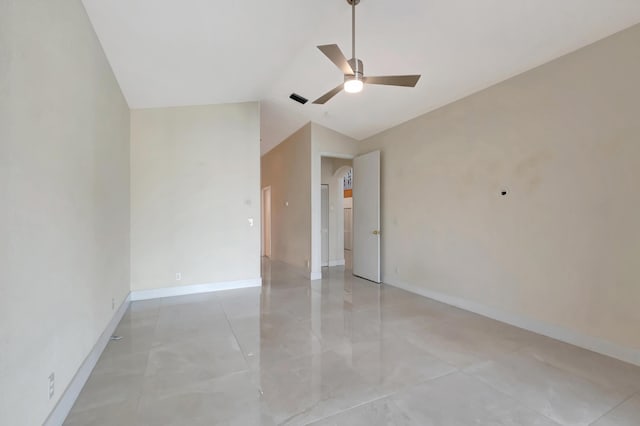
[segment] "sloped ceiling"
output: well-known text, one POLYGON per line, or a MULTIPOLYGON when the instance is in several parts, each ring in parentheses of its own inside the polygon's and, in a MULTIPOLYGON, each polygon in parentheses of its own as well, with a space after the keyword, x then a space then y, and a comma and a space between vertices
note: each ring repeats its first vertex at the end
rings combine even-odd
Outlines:
POLYGON ((262 151, 266 152, 308 121, 312 120, 357 139, 362 139, 596 41, 640 22, 640 0, 362 0, 357 8, 357 55, 364 63, 365 75, 404 74, 423 74, 415 89, 375 86, 367 86, 362 93, 354 95, 341 93, 324 106, 295 103, 287 98, 293 91, 312 100, 342 82, 341 72, 316 49, 316 45, 337 43, 350 58, 351 9, 345 0, 82 0, 130 107, 143 108, 255 101, 262 101, 262 151))

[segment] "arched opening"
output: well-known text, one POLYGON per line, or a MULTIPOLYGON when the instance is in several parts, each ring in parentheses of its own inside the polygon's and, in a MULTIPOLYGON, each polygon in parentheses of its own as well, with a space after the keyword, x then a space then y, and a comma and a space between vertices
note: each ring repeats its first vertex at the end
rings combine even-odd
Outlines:
POLYGON ((352 238, 353 234, 353 208, 352 197, 353 193, 352 176, 353 170, 351 166, 341 166, 335 173, 336 183, 337 187, 341 189, 337 202, 337 206, 342 206, 342 222, 338 228, 337 233, 342 236, 342 247, 345 264, 345 269, 352 270, 353 258, 352 254, 353 246, 353 242, 352 238))
POLYGON ((322 182, 326 197, 322 199, 322 212, 326 219, 322 218, 322 243, 323 251, 322 266, 329 267, 347 266, 347 260, 344 253, 351 259, 350 242, 350 233, 347 234, 349 251, 345 253, 345 217, 348 222, 346 231, 351 231, 350 224, 351 205, 347 203, 351 202, 351 187, 352 161, 347 159, 322 157, 322 182), (345 198, 345 184, 349 188, 345 198), (345 201, 348 209, 345 215, 345 201))

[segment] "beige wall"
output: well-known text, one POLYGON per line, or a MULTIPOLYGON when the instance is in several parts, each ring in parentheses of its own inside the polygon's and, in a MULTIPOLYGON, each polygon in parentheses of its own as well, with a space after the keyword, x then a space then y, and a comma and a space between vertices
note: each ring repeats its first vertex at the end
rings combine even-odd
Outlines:
POLYGON ((131 290, 137 290, 254 279, 260 278, 260 238, 259 103, 245 103, 241 104, 133 110, 131 116, 131 290), (182 275, 181 281, 176 281, 176 272, 182 275), (253 218, 254 226, 249 226, 248 218, 253 218))
POLYGON ((0 424, 15 426, 42 424, 113 316, 112 298, 117 309, 129 291, 129 110, 83 8, 79 0, 21 1, 0 1, 0 206, 0 376, 0 424), (48 400, 48 375, 55 371, 55 396, 48 400))
POLYGON ((272 259, 288 263, 304 271, 308 271, 308 263, 310 259, 310 236, 309 232, 311 219, 310 202, 310 174, 311 124, 309 123, 300 129, 280 144, 263 156, 261 162, 261 188, 271 186, 272 221, 271 225, 272 245, 272 259))
POLYGON ((383 280, 389 283, 402 283, 481 304, 506 313, 514 313, 636 350, 640 349, 640 192, 637 187, 640 180, 640 25, 436 111, 417 118, 362 142, 361 151, 382 150, 382 220, 383 280), (507 198, 497 195, 504 186, 510 190, 507 198))

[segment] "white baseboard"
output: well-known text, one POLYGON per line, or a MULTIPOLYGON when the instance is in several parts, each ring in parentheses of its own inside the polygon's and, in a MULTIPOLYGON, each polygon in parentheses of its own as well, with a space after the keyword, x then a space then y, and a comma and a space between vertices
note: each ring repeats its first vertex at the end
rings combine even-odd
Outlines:
POLYGON ((220 282, 203 284, 192 285, 163 288, 144 290, 135 290, 131 292, 131 301, 137 301, 161 298, 212 292, 226 290, 238 289, 254 287, 259 287, 263 284, 261 278, 244 280, 220 282))
POLYGON ((322 278, 322 272, 310 272, 309 277, 310 275, 310 280, 314 281, 315 280, 321 280, 322 278))
POLYGON ((546 323, 545 322, 511 313, 509 313, 468 300, 429 290, 410 284, 394 281, 385 281, 385 283, 428 298, 453 306, 502 322, 586 349, 636 365, 640 366, 640 350, 624 347, 614 343, 559 326, 546 323))
POLYGON ((43 426, 61 426, 64 422, 86 382, 94 368, 117 326, 120 322, 130 304, 130 293, 114 314, 107 326, 65 390, 61 397, 45 422, 43 426))
POLYGON ((345 264, 346 263, 344 259, 340 260, 331 260, 327 263, 322 263, 321 266, 323 267, 327 267, 344 266, 345 264))

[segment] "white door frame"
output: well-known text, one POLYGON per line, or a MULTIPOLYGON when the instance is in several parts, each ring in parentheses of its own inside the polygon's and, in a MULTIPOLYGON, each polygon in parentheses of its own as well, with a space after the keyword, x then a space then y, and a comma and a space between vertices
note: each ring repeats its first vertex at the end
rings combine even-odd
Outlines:
POLYGON ((271 244, 272 240, 271 229, 271 186, 267 186, 261 189, 261 256, 271 257, 271 244), (268 198, 269 202, 267 203, 264 201, 268 198), (266 212, 267 206, 268 204, 268 212, 266 212), (267 224, 267 215, 269 219, 267 224), (265 236, 268 235, 268 238, 265 236))
POLYGON ((330 194, 330 184, 321 184, 321 194, 322 196, 322 191, 326 186, 326 202, 327 204, 323 206, 321 200, 321 224, 322 222, 322 213, 326 214, 327 225, 326 232, 322 230, 322 225, 321 228, 321 239, 325 239, 327 240, 322 242, 326 243, 326 251, 324 248, 322 249, 323 255, 326 254, 326 262, 322 261, 321 264, 322 267, 326 267, 330 266, 331 258, 331 253, 330 242, 331 244, 330 230, 332 225, 330 222, 330 207, 331 203, 330 194))

